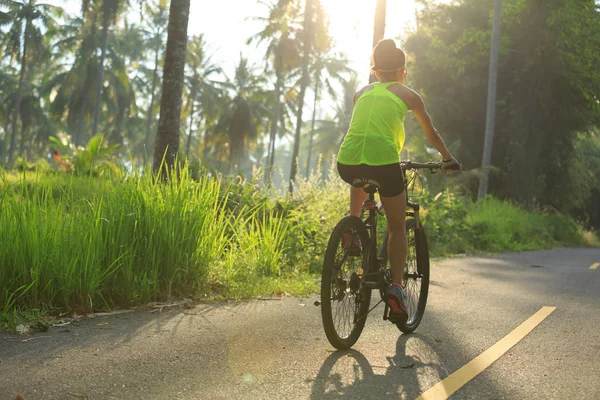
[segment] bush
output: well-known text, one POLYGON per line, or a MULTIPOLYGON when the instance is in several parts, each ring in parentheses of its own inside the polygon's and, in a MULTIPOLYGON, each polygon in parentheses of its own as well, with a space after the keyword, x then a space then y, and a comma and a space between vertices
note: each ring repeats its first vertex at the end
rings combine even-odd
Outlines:
POLYGON ((502 201, 489 196, 485 200, 472 206, 472 211, 467 219, 472 228, 474 249, 484 251, 513 251, 532 250, 552 247, 560 244, 567 245, 581 245, 583 241, 577 225, 572 219, 559 213, 543 214, 538 211, 526 211, 521 207, 508 201, 502 201))
POLYGON ((429 196, 425 196, 421 201, 422 206, 421 213, 430 249, 430 253, 434 256, 463 253, 473 250, 473 234, 471 226, 467 219, 471 206, 470 201, 465 198, 458 197, 449 191, 438 193, 435 197, 429 196))

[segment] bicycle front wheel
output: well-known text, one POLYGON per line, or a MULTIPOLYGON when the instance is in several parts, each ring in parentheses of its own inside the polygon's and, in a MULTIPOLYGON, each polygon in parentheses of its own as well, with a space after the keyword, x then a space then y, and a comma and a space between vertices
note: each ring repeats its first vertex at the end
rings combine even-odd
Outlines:
POLYGON ((360 283, 367 264, 368 231, 364 223, 354 215, 343 219, 336 225, 329 240, 324 259, 321 287, 321 307, 322 319, 326 335, 331 345, 340 350, 350 348, 358 339, 363 329, 365 324, 371 297, 371 289, 363 288, 360 283))
POLYGON ((428 246, 426 236, 423 228, 416 230, 416 221, 410 218, 406 223, 408 247, 407 258, 402 284, 405 296, 405 300, 409 315, 406 324, 397 324, 398 328, 405 333, 413 332, 419 325, 423 317, 427 301, 430 275, 430 264, 428 246))

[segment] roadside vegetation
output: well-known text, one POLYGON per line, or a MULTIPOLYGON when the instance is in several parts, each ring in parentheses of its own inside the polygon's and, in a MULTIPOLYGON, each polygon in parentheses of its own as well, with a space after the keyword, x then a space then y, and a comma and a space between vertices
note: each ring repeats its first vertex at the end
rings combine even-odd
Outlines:
MULTIPOLYGON (((50 313, 83 313, 144 305, 149 302, 185 298, 200 300, 311 293, 317 290, 322 254, 333 226, 347 211, 347 187, 334 175, 325 178, 320 172, 299 181, 294 195, 263 187, 260 174, 247 181, 220 179, 200 172, 194 180, 187 168, 181 168, 178 180, 158 181, 150 174, 105 173, 98 176, 67 175, 53 170, 2 174, 0 182, 0 299, 0 325, 13 328, 24 315, 37 317, 50 313)), ((516 205, 490 197, 478 204, 447 189, 437 194, 425 191, 419 200, 424 204, 425 223, 434 257, 458 253, 541 249, 556 246, 580 246, 585 242, 575 221, 557 212, 527 211, 516 205)))

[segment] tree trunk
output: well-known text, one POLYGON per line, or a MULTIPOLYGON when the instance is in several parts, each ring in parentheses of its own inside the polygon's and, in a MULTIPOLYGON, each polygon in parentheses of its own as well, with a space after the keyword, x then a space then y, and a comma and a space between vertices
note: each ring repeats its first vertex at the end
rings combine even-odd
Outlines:
POLYGON ((7 118, 5 122, 4 131, 5 134, 4 139, 0 144, 0 166, 4 166, 6 162, 7 151, 7 147, 6 147, 10 133, 11 125, 10 113, 7 113, 7 118))
POLYGON ((124 124, 127 120, 127 114, 129 110, 128 108, 122 108, 120 107, 118 111, 117 116, 115 120, 111 134, 109 137, 111 144, 117 144, 122 146, 124 141, 122 133, 124 124))
MULTIPOLYGON (((203 163, 207 164, 206 163, 206 161, 209 157, 209 155, 210 149, 208 145, 209 135, 209 131, 207 127, 204 131, 203 138, 202 137, 203 142, 202 157, 203 163)), ((205 128, 207 125, 206 123, 205 128)))
MULTIPOLYGON (((96 46, 96 39, 97 24, 96 17, 92 15, 93 20, 90 31, 92 39, 90 42, 90 46, 89 50, 83 49, 87 54, 87 68, 86 75, 84 78, 84 86, 82 90, 82 96, 78 119, 78 129, 75 138, 74 143, 75 147, 80 146, 82 139, 85 126, 85 114, 88 104, 87 94, 92 83, 90 81, 90 68, 92 56, 91 54, 95 52, 96 46)), ((85 9, 84 11, 84 19, 85 21, 85 9)), ((84 20, 82 23, 82 30, 83 28, 84 20)))
MULTIPOLYGON (((383 39, 385 34, 386 18, 386 0, 377 0, 375 12, 374 28, 373 43, 373 49, 379 41, 383 39)), ((374 73, 370 72, 369 83, 377 82, 377 78, 374 73)))
POLYGON ((272 174, 274 166, 275 158, 276 142, 277 136, 274 136, 272 141, 270 144, 270 150, 269 171, 269 181, 268 183, 270 184, 272 180, 272 174))
POLYGON ((184 72, 186 59, 187 41, 187 33, 190 5, 190 0, 172 0, 170 6, 168 29, 168 35, 164 67, 159 124, 157 131, 153 168, 156 173, 160 172, 165 178, 167 170, 173 168, 179 147, 179 134, 182 103, 182 95, 184 83, 184 72))
POLYGON ((278 131, 278 127, 281 111, 281 88, 283 84, 283 75, 282 71, 276 71, 277 77, 275 88, 275 106, 271 126, 269 148, 269 153, 270 155, 268 163, 267 179, 267 183, 270 184, 272 180, 273 167, 274 163, 275 144, 278 131))
POLYGON ((21 61, 20 73, 16 97, 14 105, 14 108, 12 120, 12 132, 10 142, 10 146, 8 154, 8 166, 11 167, 13 162, 13 158, 16 145, 17 126, 20 115, 21 101, 22 99, 23 83, 26 72, 27 62, 27 55, 28 41, 27 41, 31 27, 31 22, 28 16, 26 23, 26 28, 23 34, 23 51, 21 61))
POLYGON ((315 96, 313 105, 313 109, 310 135, 308 151, 306 171, 306 178, 310 177, 310 169, 312 150, 314 134, 316 116, 316 112, 318 100, 318 95, 320 79, 320 71, 317 71, 315 78, 315 96))
MULTIPOLYGON (((262 162, 264 162, 264 171, 263 178, 267 183, 268 168, 269 162, 271 155, 271 141, 270 143, 271 134, 270 134, 272 127, 272 120, 268 120, 267 125, 265 129, 265 132, 269 132, 269 140, 267 143, 267 152, 266 156, 261 159, 262 162)), ((0 150, 1 152, 1 147, 0 150)))
POLYGON ((110 24, 110 20, 108 15, 108 10, 104 10, 103 15, 101 54, 98 67, 98 73, 96 85, 94 110, 92 130, 92 137, 96 135, 98 130, 98 126, 101 110, 101 105, 103 89, 104 73, 104 63, 106 52, 108 33, 108 28, 110 24))
POLYGON ((490 57, 486 118, 486 124, 484 144, 482 160, 482 174, 481 172, 478 194, 478 200, 482 200, 487 195, 489 182, 489 172, 491 165, 494 130, 496 105, 496 100, 497 78, 500 35, 501 13, 501 0, 495 0, 491 50, 490 57))
POLYGON ((30 135, 29 142, 25 150, 26 157, 29 161, 33 159, 33 150, 35 146, 35 144, 38 140, 40 135, 40 128, 37 124, 37 117, 36 119, 34 115, 30 129, 30 135))
POLYGON ((8 132, 5 128, 4 133, 4 137, 0 142, 0 167, 3 167, 5 162, 5 144, 8 134, 8 132))
POLYGON ((87 106, 87 102, 85 97, 85 95, 83 99, 82 99, 78 117, 78 126, 76 135, 74 139, 74 144, 77 148, 80 145, 81 139, 85 125, 85 110, 87 106))
POLYGON ((27 134, 29 130, 29 126, 25 126, 22 122, 21 127, 21 132, 19 150, 19 155, 20 157, 24 157, 26 138, 27 134))
POLYGON ((304 30, 303 47, 303 54, 302 73, 297 116, 296 130, 292 155, 291 166, 289 181, 289 192, 293 193, 293 186, 296 178, 298 167, 298 158, 300 143, 300 135, 302 127, 302 116, 305 93, 310 79, 308 71, 309 67, 312 39, 313 0, 306 0, 305 5, 304 21, 303 26, 304 30))
POLYGON ((29 141, 26 148, 25 149, 25 155, 28 160, 32 160, 33 158, 33 149, 35 141, 37 134, 32 131, 30 137, 29 136, 29 141))
POLYGON ((147 149, 149 148, 150 144, 151 131, 153 119, 153 111, 155 96, 156 86, 158 79, 159 56, 160 47, 157 40, 157 46, 155 50, 155 64, 153 73, 151 93, 150 104, 148 110, 147 117, 146 138, 146 149, 145 154, 147 154, 147 149))
POLYGON ((194 99, 196 95, 196 89, 195 85, 192 89, 191 98, 191 105, 190 120, 189 129, 186 148, 186 157, 189 159, 190 148, 191 146, 192 131, 194 115, 194 109, 195 103, 194 99))

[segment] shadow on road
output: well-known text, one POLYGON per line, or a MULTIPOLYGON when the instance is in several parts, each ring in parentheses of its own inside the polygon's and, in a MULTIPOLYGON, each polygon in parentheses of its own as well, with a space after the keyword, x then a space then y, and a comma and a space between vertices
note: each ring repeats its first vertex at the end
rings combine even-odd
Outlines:
POLYGON ((421 392, 420 386, 424 383, 423 379, 446 377, 447 372, 436 357, 429 357, 435 353, 433 342, 430 338, 419 334, 400 335, 396 343, 396 355, 386 357, 387 365, 380 366, 371 364, 365 355, 354 349, 333 352, 325 361, 319 371, 313 383, 311 399, 334 399, 342 397, 352 399, 377 398, 416 398, 421 392), (425 356, 413 354, 417 347, 425 356))
POLYGON ((41 363, 48 359, 61 358, 66 351, 73 353, 82 352, 98 353, 119 348, 127 348, 132 341, 138 340, 140 336, 149 337, 158 335, 166 338, 179 335, 181 330, 189 329, 190 315, 197 319, 205 319, 212 313, 225 307, 233 308, 237 305, 223 304, 201 304, 191 309, 172 308, 148 310, 140 310, 127 313, 101 317, 91 318, 84 317, 62 326, 50 327, 48 331, 23 335, 4 333, 0 333, 0 355, 3 362, 9 364, 12 358, 21 359, 27 359, 31 356, 41 363))

